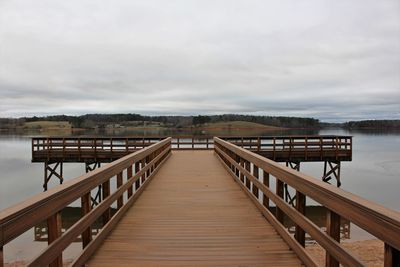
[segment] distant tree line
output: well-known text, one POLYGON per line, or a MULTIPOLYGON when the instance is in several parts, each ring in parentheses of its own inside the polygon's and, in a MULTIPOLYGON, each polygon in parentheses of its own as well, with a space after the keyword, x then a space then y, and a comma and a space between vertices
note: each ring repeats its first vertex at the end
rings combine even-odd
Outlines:
POLYGON ((84 128, 105 127, 110 124, 125 124, 129 125, 128 122, 157 122, 169 127, 187 127, 216 122, 243 121, 252 122, 267 125, 290 128, 316 128, 320 127, 320 123, 318 119, 309 118, 291 117, 258 116, 248 115, 227 114, 221 115, 213 115, 209 116, 205 115, 191 116, 149 116, 137 114, 87 114, 85 115, 77 116, 59 115, 39 117, 26 117, 15 119, 7 119, 9 118, 0 119, 0 127, 4 128, 20 126, 26 122, 45 121, 66 121, 70 123, 73 128, 84 128))
POLYGON ((374 129, 394 129, 392 128, 400 129, 400 120, 364 120, 362 121, 350 121, 343 124, 344 129, 345 128, 354 129, 369 129, 367 128, 374 129))

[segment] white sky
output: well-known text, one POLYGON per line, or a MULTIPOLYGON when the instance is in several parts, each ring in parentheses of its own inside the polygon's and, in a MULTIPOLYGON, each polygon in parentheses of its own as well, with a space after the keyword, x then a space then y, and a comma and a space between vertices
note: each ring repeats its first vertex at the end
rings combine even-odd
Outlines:
POLYGON ((0 117, 38 115, 131 112, 146 114, 206 114, 233 113, 263 115, 308 116, 328 121, 363 119, 400 118, 400 0, 342 0, 220 1, 216 0, 144 1, 120 0, 116 1, 48 0, 0 0, 0 117))

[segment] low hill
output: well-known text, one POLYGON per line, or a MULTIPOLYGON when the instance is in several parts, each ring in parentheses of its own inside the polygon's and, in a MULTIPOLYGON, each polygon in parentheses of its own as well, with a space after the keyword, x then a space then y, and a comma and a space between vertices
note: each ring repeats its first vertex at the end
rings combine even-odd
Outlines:
POLYGON ((221 122, 209 123, 199 126, 195 127, 203 130, 227 129, 248 130, 255 130, 253 129, 262 130, 282 130, 286 128, 284 128, 266 125, 258 123, 242 121, 229 121, 227 122, 221 122))

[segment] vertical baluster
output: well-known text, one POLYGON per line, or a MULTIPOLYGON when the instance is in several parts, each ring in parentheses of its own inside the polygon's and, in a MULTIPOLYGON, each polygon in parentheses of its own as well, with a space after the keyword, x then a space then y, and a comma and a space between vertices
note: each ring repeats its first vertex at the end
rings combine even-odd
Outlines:
MULTIPOLYGON (((263 184, 267 187, 269 187, 270 181, 269 177, 269 173, 268 173, 265 171, 263 171, 263 184)), ((269 199, 264 193, 263 195, 263 204, 268 210, 269 208, 269 199)))
MULTIPOLYGON (((242 171, 240 173, 240 179, 243 183, 244 181, 244 175, 242 171)), ((243 158, 240 158, 240 166, 244 168, 244 162, 243 158)))
POLYGON ((3 248, 4 247, 0 246, 0 267, 4 267, 4 253, 3 248))
MULTIPOLYGON (((102 184, 102 190, 103 200, 107 198, 110 194, 110 180, 108 180, 102 184)), ((109 207, 103 214, 103 223, 104 225, 110 220, 111 216, 111 211, 109 207)))
MULTIPOLYGON (((253 182, 252 189, 253 194, 258 200, 259 194, 259 190, 257 186, 253 182)), ((253 166, 253 175, 258 181, 259 175, 259 170, 258 166, 254 165, 253 166)))
MULTIPOLYGON (((144 168, 146 163, 146 159, 144 157, 141 161, 141 169, 142 169, 144 168)), ((141 183, 142 185, 145 181, 146 177, 146 173, 145 171, 142 175, 141 179, 141 183)))
MULTIPOLYGON (((284 193, 284 183, 280 180, 277 177, 276 182, 276 193, 279 197, 283 199, 284 193)), ((277 207, 276 208, 276 216, 277 220, 283 224, 284 218, 284 214, 282 210, 277 207)))
MULTIPOLYGON (((340 215, 339 215, 334 212, 328 209, 327 214, 327 221, 326 230, 328 235, 338 242, 340 242, 340 215)), ((339 267, 339 262, 332 256, 326 250, 326 266, 329 267, 339 267)))
MULTIPOLYGON (((127 180, 131 179, 133 175, 133 168, 131 164, 127 169, 127 180)), ((130 198, 133 194, 133 185, 129 187, 128 190, 128 198, 130 198)))
MULTIPOLYGON (((251 166, 249 161, 245 161, 245 168, 249 173, 250 171, 251 166)), ((250 183, 250 179, 246 176, 246 187, 250 190, 251 185, 250 183)))
MULTIPOLYGON (((61 236, 62 223, 61 218, 61 214, 62 213, 58 212, 51 216, 47 219, 48 235, 48 243, 49 245, 55 241, 55 240, 61 236)), ((63 265, 62 259, 62 255, 61 253, 54 261, 49 264, 49 267, 62 267, 63 265)))
MULTIPOLYGON (((140 170, 140 162, 135 162, 135 174, 137 174, 140 170)), ((140 185, 140 177, 136 180, 135 185, 135 190, 137 191, 139 189, 140 185)))
MULTIPOLYGON (((301 191, 296 190, 296 208, 301 214, 305 215, 306 203, 306 196, 300 192, 301 191)), ((299 244, 300 243, 304 248, 305 246, 305 232, 300 226, 296 225, 295 230, 295 237, 299 244)))
MULTIPOLYGON (((82 217, 89 213, 91 209, 91 197, 90 190, 88 193, 84 194, 81 198, 81 211, 82 217)), ((88 227, 87 229, 82 232, 82 245, 84 249, 89 243, 92 240, 91 227, 88 227)))
MULTIPOLYGON (((121 187, 123 183, 123 176, 122 172, 121 172, 117 174, 117 188, 121 187)), ((123 205, 123 193, 117 200, 117 209, 120 209, 123 205)))
POLYGON ((384 267, 400 266, 400 251, 386 243, 384 245, 384 267))

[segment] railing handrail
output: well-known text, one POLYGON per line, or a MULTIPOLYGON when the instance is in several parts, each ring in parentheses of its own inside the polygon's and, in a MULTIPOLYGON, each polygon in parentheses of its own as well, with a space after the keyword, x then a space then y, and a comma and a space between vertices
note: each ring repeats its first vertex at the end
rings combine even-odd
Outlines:
POLYGON ((4 210, 0 211, 0 231, 1 236, 0 243, 0 247, 9 242, 27 230, 46 219, 66 206, 79 198, 86 192, 91 190, 111 177, 116 175, 133 164, 135 162, 143 159, 170 142, 172 138, 167 138, 159 142, 153 144, 138 151, 114 161, 107 165, 66 182, 64 184, 32 197, 4 210), (29 220, 26 220, 27 216, 29 216, 29 220))
MULTIPOLYGON (((373 202, 318 180, 312 177, 299 172, 247 150, 219 138, 215 137, 214 142, 217 153, 225 153, 218 147, 220 146, 241 159, 251 163, 285 183, 292 187, 297 191, 313 199, 330 210, 349 220, 394 248, 400 250, 400 212, 395 211, 373 202)), ((249 169, 248 171, 241 167, 230 155, 229 164, 240 171, 246 176, 252 176, 249 169)), ((249 178, 253 180, 254 176, 249 178)))

